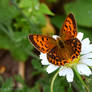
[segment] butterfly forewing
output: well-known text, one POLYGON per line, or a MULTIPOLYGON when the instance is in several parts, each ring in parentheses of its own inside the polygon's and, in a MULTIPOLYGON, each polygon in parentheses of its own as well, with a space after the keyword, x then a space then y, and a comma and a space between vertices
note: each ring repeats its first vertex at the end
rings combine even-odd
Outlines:
POLYGON ((68 39, 73 38, 77 36, 77 28, 75 19, 72 13, 70 13, 65 20, 61 30, 60 33, 61 38, 63 36, 64 41, 65 40, 70 40, 68 39))
POLYGON ((30 40, 35 47, 40 51, 44 53, 46 53, 50 51, 55 45, 56 47, 56 40, 51 37, 40 35, 31 35, 30 33, 29 38, 30 40))

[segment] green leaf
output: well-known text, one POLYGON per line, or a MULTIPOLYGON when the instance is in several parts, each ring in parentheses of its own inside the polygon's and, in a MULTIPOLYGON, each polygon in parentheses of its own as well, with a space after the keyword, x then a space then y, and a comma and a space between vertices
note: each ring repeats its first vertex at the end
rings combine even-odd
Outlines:
POLYGON ((84 38, 89 38, 92 42, 92 29, 80 27, 78 27, 78 32, 80 32, 84 33, 84 38))
MULTIPOLYGON (((37 1, 39 0, 23 0, 21 1, 19 6, 21 6, 21 8, 22 8, 24 13, 27 17, 28 19, 29 17, 28 21, 29 19, 31 26, 30 24, 31 29, 31 33, 41 33, 41 27, 46 25, 46 19, 43 12, 41 8, 44 8, 39 6, 41 6, 41 4, 37 1), (27 3, 28 3, 28 4, 27 5, 27 3)), ((49 9, 47 13, 45 12, 45 14, 49 14, 48 13, 49 12, 50 14, 49 10, 50 11, 49 9)), ((46 7, 46 9, 47 9, 47 8, 46 7)))
POLYGON ((3 39, 1 40, 0 41, 0 48, 5 49, 7 49, 7 51, 10 47, 11 46, 8 44, 12 44, 8 41, 10 40, 5 36, 5 37, 2 35, 0 35, 0 39, 3 39))
POLYGON ((81 26, 92 27, 92 3, 91 5, 92 1, 90 4, 90 1, 82 0, 77 0, 74 2, 72 2, 65 5, 65 10, 67 14, 71 13, 72 12, 75 16, 75 18, 79 26, 80 25, 81 26))
POLYGON ((0 23, 6 23, 7 24, 11 22, 11 18, 12 20, 18 13, 18 12, 14 6, 12 4, 11 0, 0 0, 0 23))
MULTIPOLYGON (((6 33, 5 35, 5 31, 4 33, 1 29, 2 33, 1 35, 0 33, 0 39, 3 39, 1 40, 0 41, 0 48, 2 48, 10 51, 12 56, 16 58, 17 60, 21 61, 25 61, 27 59, 31 52, 32 48, 32 47, 29 42, 28 39, 27 34, 25 34, 22 32, 14 32, 14 34, 12 38, 10 34, 9 35, 9 37, 6 33)), ((8 31, 6 30, 8 33, 10 33, 8 31)))
POLYGON ((37 7, 38 6, 39 8, 39 4, 38 0, 22 0, 19 4, 20 9, 21 8, 23 8, 27 9, 28 8, 33 9, 34 7, 34 10, 36 6, 37 7))
POLYGON ((61 16, 57 15, 51 18, 52 25, 53 23, 57 28, 61 29, 62 26, 64 22, 65 18, 65 16, 61 16))
POLYGON ((33 59, 32 62, 33 67, 40 72, 43 72, 44 70, 42 66, 41 65, 41 61, 36 59, 33 59))
POLYGON ((41 12, 43 14, 54 15, 54 13, 52 13, 46 5, 42 3, 40 6, 40 8, 39 12, 41 12))

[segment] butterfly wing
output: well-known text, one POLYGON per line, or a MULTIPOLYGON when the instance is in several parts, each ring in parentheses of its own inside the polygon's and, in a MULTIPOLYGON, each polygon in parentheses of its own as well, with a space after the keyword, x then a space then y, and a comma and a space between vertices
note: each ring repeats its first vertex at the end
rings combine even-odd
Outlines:
POLYGON ((71 49, 72 47, 71 52, 71 60, 73 60, 73 59, 78 57, 80 55, 81 49, 81 42, 76 38, 68 40, 70 43, 71 49))
POLYGON ((65 20, 60 32, 60 36, 63 37, 64 40, 67 40, 71 38, 75 38, 77 35, 77 28, 75 19, 72 13, 70 13, 65 20))
POLYGON ((61 51, 62 49, 58 48, 58 46, 56 46, 48 53, 47 54, 47 58, 49 62, 55 65, 59 65, 58 66, 66 64, 64 63, 69 63, 68 59, 65 58, 67 57, 63 56, 66 54, 62 52, 65 50, 63 49, 63 51, 61 51))
POLYGON ((55 45, 56 47, 56 40, 51 37, 46 36, 42 35, 34 35, 30 34, 29 37, 29 39, 34 46, 35 48, 36 46, 36 49, 44 53, 48 53, 55 45))
POLYGON ((69 63, 69 59, 72 60, 75 58, 77 58, 79 56, 81 49, 81 42, 76 38, 72 38, 74 39, 66 40, 65 43, 65 47, 64 48, 60 48, 57 46, 56 46, 53 48, 51 50, 48 54, 47 52, 47 58, 49 62, 55 65, 59 65, 58 66, 66 64, 64 63, 69 63))

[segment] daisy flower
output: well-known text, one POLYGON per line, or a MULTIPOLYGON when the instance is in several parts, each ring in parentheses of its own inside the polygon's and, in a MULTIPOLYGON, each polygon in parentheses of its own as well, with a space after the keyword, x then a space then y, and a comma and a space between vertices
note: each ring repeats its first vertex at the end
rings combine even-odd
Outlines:
MULTIPOLYGON (((68 82, 73 82, 74 74, 73 69, 72 71, 72 67, 73 65, 77 66, 75 67, 78 72, 80 75, 84 75, 88 76, 92 74, 91 70, 90 70, 89 66, 92 66, 92 44, 90 44, 90 42, 89 38, 87 38, 83 39, 83 33, 79 32, 77 36, 77 37, 81 42, 82 45, 81 50, 80 56, 76 59, 74 61, 71 65, 71 63, 64 66, 57 66, 50 63, 49 62, 47 58, 47 54, 45 54, 41 53, 40 56, 41 61, 42 65, 48 65, 48 68, 47 66, 46 70, 48 73, 49 74, 53 72, 59 68, 60 68, 59 73, 58 71, 59 76, 65 76, 68 82)), ((54 35, 53 38, 56 39, 57 39, 58 36, 54 35)))

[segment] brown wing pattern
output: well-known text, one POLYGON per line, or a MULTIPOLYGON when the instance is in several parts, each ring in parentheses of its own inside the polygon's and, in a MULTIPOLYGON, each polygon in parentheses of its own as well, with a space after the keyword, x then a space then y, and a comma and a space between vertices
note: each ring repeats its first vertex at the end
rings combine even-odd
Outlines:
POLYGON ((65 20, 61 30, 60 33, 61 38, 63 35, 64 40, 69 40, 71 38, 75 38, 77 35, 77 28, 75 19, 72 13, 70 13, 65 20))
POLYGON ((50 37, 41 35, 31 35, 30 33, 29 38, 30 40, 35 47, 40 51, 44 53, 46 53, 50 51, 55 45, 56 47, 56 40, 50 37))
POLYGON ((70 52, 72 52, 71 59, 72 61, 75 57, 76 58, 80 55, 81 49, 81 42, 76 38, 70 40, 71 42, 72 51, 70 52))
POLYGON ((47 58, 49 62, 55 65, 59 65, 57 66, 64 65, 65 63, 69 63, 69 61, 64 58, 66 57, 63 57, 63 56, 59 54, 59 50, 57 46, 55 47, 48 53, 47 54, 47 58))
POLYGON ((55 65, 61 66, 59 65, 65 65, 65 63, 69 63, 69 59, 72 60, 75 58, 77 58, 79 56, 81 49, 81 45, 80 41, 76 38, 72 39, 70 39, 66 41, 65 42, 65 47, 63 48, 59 48, 58 46, 54 47, 51 51, 47 53, 47 58, 49 62, 55 65))
POLYGON ((59 65, 65 65, 65 63, 69 63, 70 62, 69 59, 73 61, 73 59, 78 57, 80 53, 81 49, 81 42, 76 38, 77 34, 77 29, 75 19, 73 15, 73 14, 70 13, 65 20, 62 28, 60 32, 60 38, 56 40, 51 37, 40 35, 31 35, 30 33, 29 38, 30 40, 33 45, 40 51, 44 53, 47 53, 47 58, 49 62, 55 65, 61 66, 59 65), (60 43, 60 41, 63 45, 62 47, 60 43))

